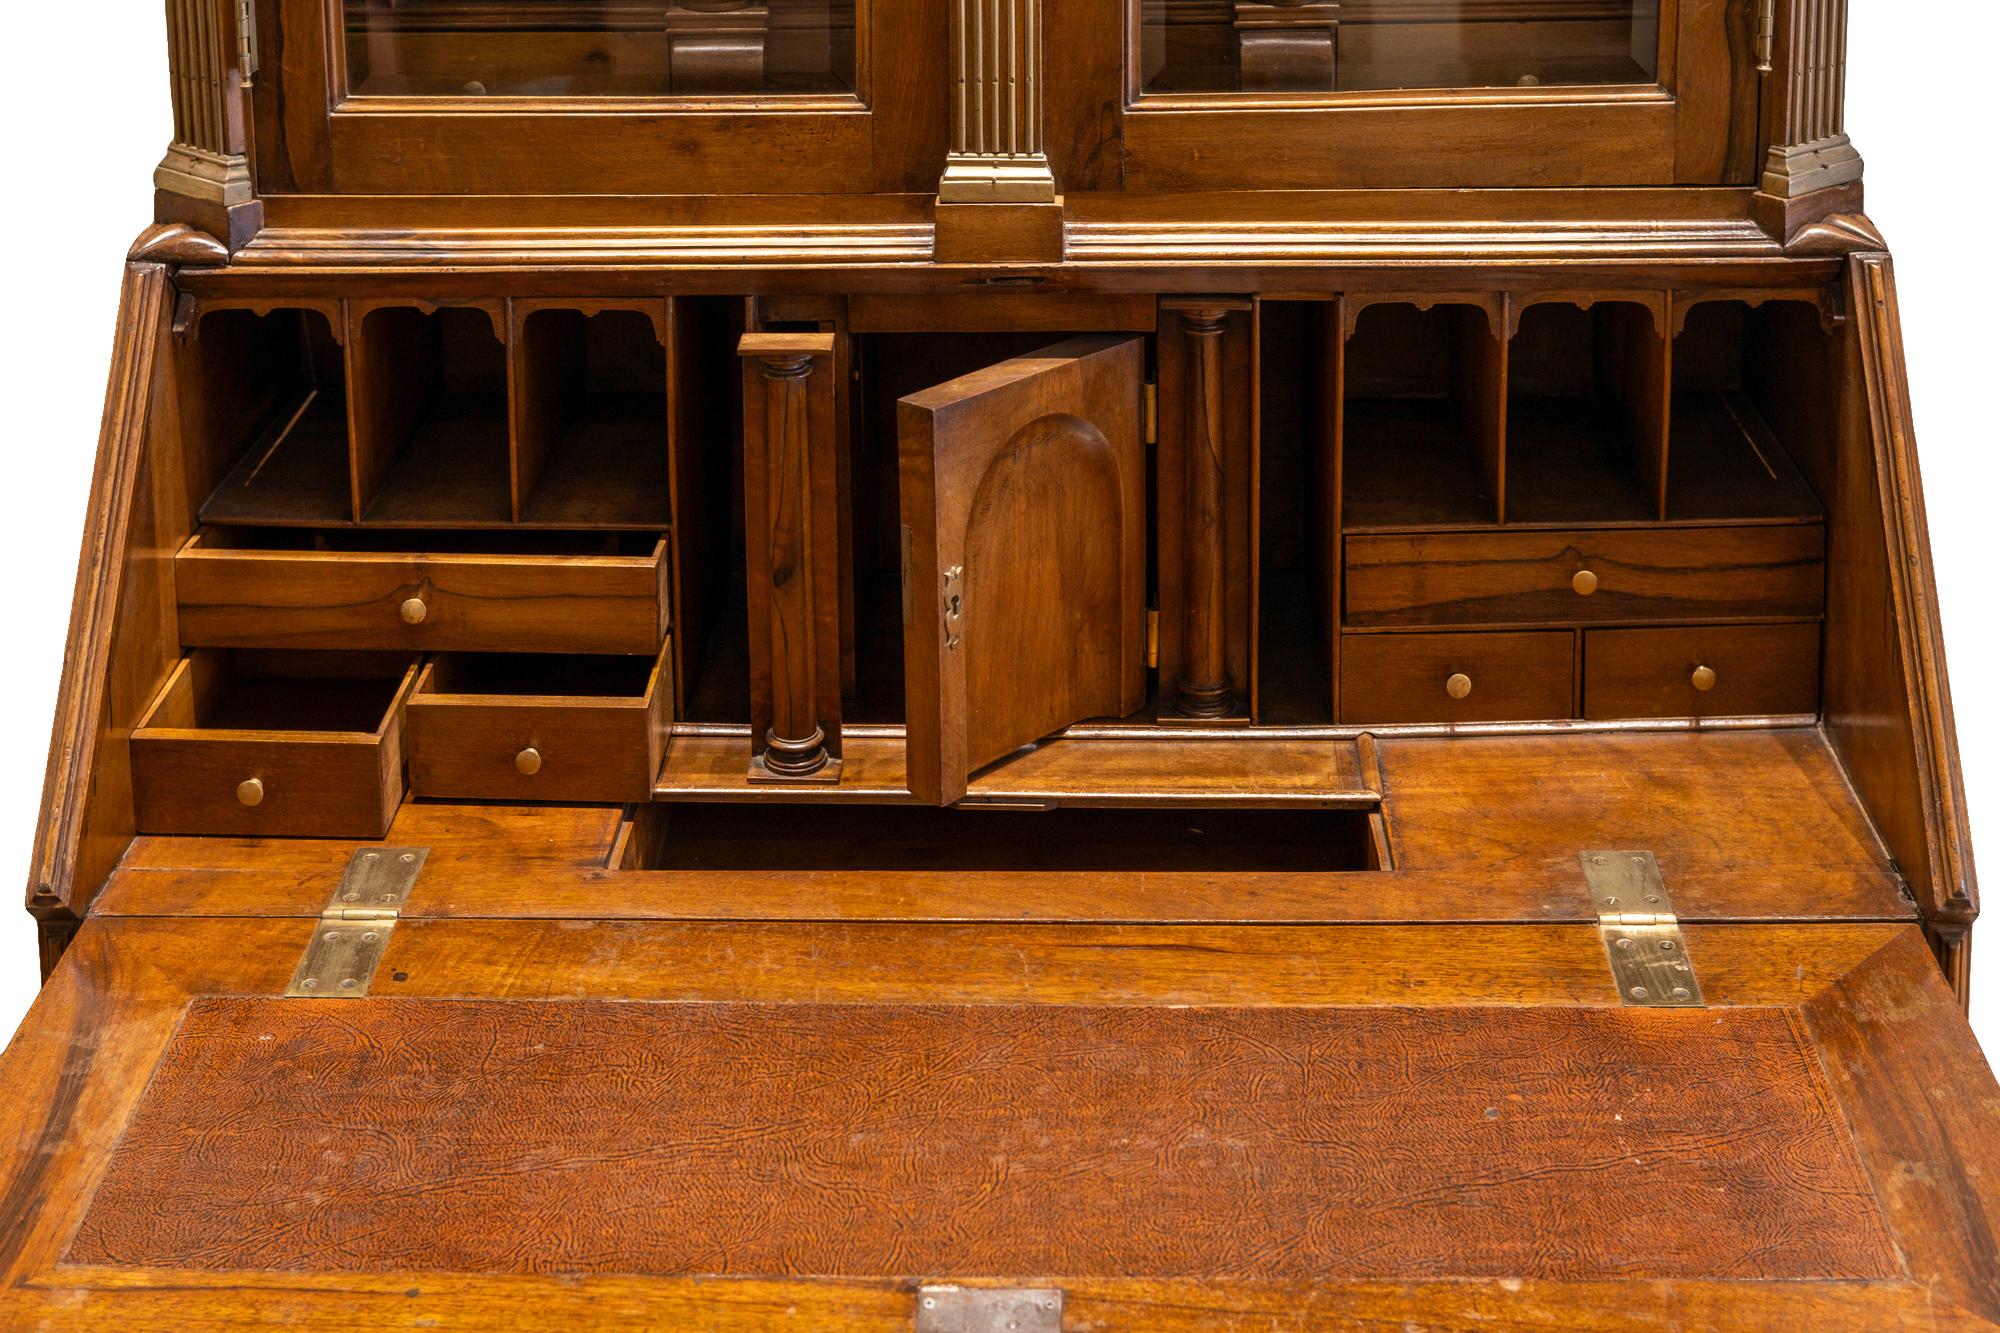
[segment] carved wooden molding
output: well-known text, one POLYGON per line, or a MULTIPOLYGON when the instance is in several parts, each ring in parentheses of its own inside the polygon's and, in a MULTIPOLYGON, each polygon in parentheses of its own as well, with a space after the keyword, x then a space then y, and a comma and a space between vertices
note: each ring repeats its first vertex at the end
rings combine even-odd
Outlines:
POLYGON ((241 89, 247 84, 250 47, 238 27, 239 7, 224 0, 167 0, 168 41, 174 123, 174 139, 154 178, 159 189, 203 203, 229 207, 250 202, 254 196, 247 155, 247 138, 241 89))
POLYGON ((1049 203, 1057 194, 1044 143, 1041 0, 951 0, 952 147, 937 198, 943 203, 1049 203))
POLYGON ((838 782, 840 767, 840 578, 838 544, 838 351, 836 334, 750 334, 743 337, 746 549, 750 626, 753 782, 838 782))
POLYGON ((133 244, 127 256, 129 262, 170 264, 188 266, 221 266, 228 261, 228 249, 216 237, 184 223, 157 223, 144 230, 133 244))
POLYGON ((1790 198, 1861 179, 1864 164, 1844 130, 1848 0, 1792 0, 1782 8, 1776 32, 1767 126, 1771 140, 1761 187, 1766 194, 1790 198))

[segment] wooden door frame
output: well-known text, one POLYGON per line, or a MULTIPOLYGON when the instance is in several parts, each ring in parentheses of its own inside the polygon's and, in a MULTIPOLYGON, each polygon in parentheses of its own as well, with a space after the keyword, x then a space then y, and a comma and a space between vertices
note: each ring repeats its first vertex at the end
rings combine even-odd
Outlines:
POLYGON ((947 129, 944 81, 900 76, 900 71, 943 69, 947 57, 944 0, 856 0, 856 89, 853 94, 680 97, 387 97, 348 94, 340 0, 277 0, 261 18, 267 73, 255 86, 256 166, 260 194, 437 195, 556 195, 863 194, 930 190, 943 166, 947 129))
POLYGON ((1748 5, 1740 0, 1662 0, 1659 82, 1648 85, 1315 94, 1144 94, 1132 53, 1138 49, 1140 0, 1068 0, 1048 13, 1051 150, 1059 187, 1068 190, 1192 191, 1234 189, 1414 188, 1448 183, 1455 188, 1531 187, 1556 179, 1577 187, 1753 184, 1757 167, 1758 84, 1748 5), (1107 100, 1104 82, 1116 76, 1120 96, 1107 100))

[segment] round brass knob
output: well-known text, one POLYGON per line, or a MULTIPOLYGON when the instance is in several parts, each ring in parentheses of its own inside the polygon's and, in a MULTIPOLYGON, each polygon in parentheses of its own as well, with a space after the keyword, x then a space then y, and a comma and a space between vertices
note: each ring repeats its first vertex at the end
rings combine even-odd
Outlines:
POLYGON ((254 808, 262 804, 266 794, 265 787, 261 779, 253 777, 242 781, 237 788, 236 795, 241 805, 254 808))
POLYGON ((1585 569, 1575 574, 1572 580, 1572 587, 1577 594, 1583 596, 1590 596, 1598 590, 1599 584, 1599 578, 1592 571, 1585 569))
POLYGON ((1695 689, 1702 692, 1707 692, 1713 690, 1718 682, 1718 677, 1716 671, 1705 665, 1697 667, 1692 674, 1691 680, 1695 689))
POLYGON ((401 619, 407 624, 414 626, 423 623, 428 615, 428 604, 420 597, 411 597, 402 603, 400 609, 401 619))
POLYGON ((515 766, 520 774, 531 777, 542 769, 543 758, 538 749, 531 746, 520 751, 515 758, 515 766))
POLYGON ((1448 695, 1455 700, 1463 700, 1471 694, 1473 687, 1473 682, 1468 675, 1461 673, 1455 673, 1447 680, 1445 688, 1448 695))

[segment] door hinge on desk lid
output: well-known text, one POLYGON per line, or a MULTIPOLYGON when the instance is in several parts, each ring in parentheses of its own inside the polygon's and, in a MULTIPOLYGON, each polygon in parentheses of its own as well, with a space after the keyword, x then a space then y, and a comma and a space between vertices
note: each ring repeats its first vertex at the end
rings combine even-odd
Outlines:
POLYGON ((1600 929, 1612 974, 1624 1004, 1636 1007, 1703 1007, 1702 993, 1686 951, 1679 923, 1653 853, 1641 851, 1588 851, 1581 854, 1584 875, 1598 913, 1600 929))
POLYGON ((365 998, 409 894, 428 855, 428 848, 380 847, 357 850, 323 912, 286 991, 287 998, 365 998))
POLYGON ((1757 69, 1760 74, 1769 74, 1773 72, 1774 64, 1777 6, 1777 0, 1758 0, 1756 41, 1757 69))
POLYGON ((1154 382, 1147 382, 1144 386, 1144 443, 1156 446, 1159 442, 1159 408, 1158 385, 1154 382))
POLYGON ((924 1286, 919 1291, 915 1333, 1062 1333, 1063 1293, 1060 1289, 998 1288, 967 1288, 952 1286, 924 1286))

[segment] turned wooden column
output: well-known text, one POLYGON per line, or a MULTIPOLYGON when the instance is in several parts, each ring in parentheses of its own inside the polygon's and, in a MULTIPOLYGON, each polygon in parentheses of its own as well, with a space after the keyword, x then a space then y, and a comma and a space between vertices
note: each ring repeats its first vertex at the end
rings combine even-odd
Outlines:
POLYGON ((1844 130, 1844 110, 1848 0, 1784 0, 1776 6, 1774 31, 1760 35, 1769 82, 1765 99, 1765 131, 1770 144, 1760 188, 1764 194, 1786 200, 1862 179, 1864 163, 1844 130))
POLYGON ((175 138, 155 174, 157 222, 187 224, 214 236, 234 253, 262 226, 262 203, 256 199, 249 163, 245 92, 257 69, 255 12, 251 0, 167 0, 167 28, 175 138))
POLYGON ((1159 451, 1160 675, 1163 718, 1211 722, 1247 716, 1251 628, 1254 611, 1254 509, 1251 481, 1254 368, 1251 353, 1253 311, 1248 301, 1208 300, 1163 303, 1160 325, 1159 451))
POLYGON ((837 376, 839 357, 835 334, 745 334, 740 346, 744 367, 745 521, 750 648, 752 747, 750 780, 761 782, 839 781, 841 706, 837 376))

